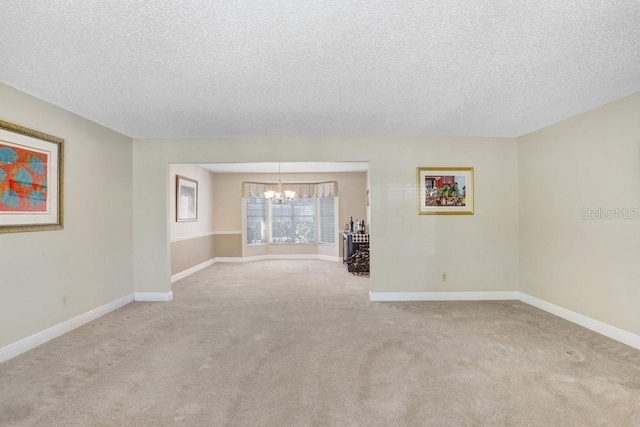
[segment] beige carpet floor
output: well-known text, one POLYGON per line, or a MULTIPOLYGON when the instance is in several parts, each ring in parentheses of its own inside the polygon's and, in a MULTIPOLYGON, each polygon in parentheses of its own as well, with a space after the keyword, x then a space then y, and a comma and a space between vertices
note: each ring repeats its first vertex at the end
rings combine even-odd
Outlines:
POLYGON ((175 299, 168 303, 134 303, 0 365, 0 424, 26 426, 202 425, 277 426, 301 425, 516 426, 640 426, 640 352, 519 302, 461 302, 373 303, 368 300, 369 278, 351 276, 341 264, 322 261, 265 261, 243 264, 218 264, 174 284, 175 299))

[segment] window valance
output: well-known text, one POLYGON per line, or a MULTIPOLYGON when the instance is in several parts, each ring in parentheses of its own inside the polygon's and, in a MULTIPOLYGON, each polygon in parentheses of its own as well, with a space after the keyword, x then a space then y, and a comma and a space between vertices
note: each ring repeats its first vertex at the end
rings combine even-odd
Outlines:
MULTIPOLYGON (((313 197, 338 197, 338 185, 337 181, 326 181, 328 182, 308 183, 282 183, 282 187, 284 191, 296 191, 296 197, 306 198, 313 197)), ((277 191, 277 183, 253 182, 242 182, 242 197, 263 197, 266 191, 277 191)))

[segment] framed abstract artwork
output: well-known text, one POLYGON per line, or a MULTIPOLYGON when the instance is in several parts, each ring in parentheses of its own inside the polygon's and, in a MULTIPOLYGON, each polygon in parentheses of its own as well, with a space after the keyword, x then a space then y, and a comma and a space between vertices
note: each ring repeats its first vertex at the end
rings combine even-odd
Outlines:
POLYGON ((417 167, 418 214, 422 215, 472 215, 474 211, 474 170, 470 167, 417 167))
POLYGON ((198 189, 198 181, 178 175, 176 177, 176 222, 193 221, 197 221, 198 189))
POLYGON ((0 120, 0 233, 58 230, 63 229, 63 190, 64 140, 53 136, 0 120))

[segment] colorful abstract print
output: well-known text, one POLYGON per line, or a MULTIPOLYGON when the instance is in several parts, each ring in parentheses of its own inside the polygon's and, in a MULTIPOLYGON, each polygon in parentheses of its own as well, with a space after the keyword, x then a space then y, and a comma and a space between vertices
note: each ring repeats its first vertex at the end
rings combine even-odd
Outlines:
POLYGON ((48 155, 44 153, 33 151, 0 141, 0 212, 47 212, 47 175, 48 155))

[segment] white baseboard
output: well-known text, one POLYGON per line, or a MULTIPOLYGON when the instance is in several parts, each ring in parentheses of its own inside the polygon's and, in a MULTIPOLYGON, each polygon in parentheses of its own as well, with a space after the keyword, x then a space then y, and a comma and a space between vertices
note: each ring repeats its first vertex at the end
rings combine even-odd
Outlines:
POLYGON ((518 300, 518 292, 505 291, 491 292, 370 292, 370 300, 375 301, 463 301, 499 300, 518 300))
POLYGON ((370 301, 377 301, 466 301, 495 300, 518 300, 581 326, 629 346, 640 350, 640 336, 553 304, 521 292, 504 291, 506 292, 370 292, 370 301))
POLYGON ((217 234, 214 232, 206 232, 208 233, 203 233, 185 236, 171 239, 170 242, 171 243, 188 240, 197 239, 199 238, 211 236, 217 234))
POLYGON ((182 241, 195 239, 205 237, 216 235, 231 235, 242 234, 242 231, 216 231, 212 232, 202 233, 198 234, 185 236, 171 239, 170 242, 171 243, 182 241))
POLYGON ((0 349, 0 362, 5 361, 58 337, 123 306, 134 301, 134 294, 129 294, 116 300, 85 313, 68 320, 16 342, 8 345, 0 349))
POLYGON ((318 254, 269 254, 264 256, 264 260, 307 260, 318 259, 318 254))
POLYGON ((218 261, 214 258, 182 271, 171 276, 171 283, 173 283, 199 271, 212 265, 218 261))
POLYGON ((249 262, 267 260, 313 260, 317 259, 338 262, 343 260, 339 257, 335 257, 326 255, 314 254, 268 254, 264 255, 261 255, 245 257, 215 257, 216 262, 249 262))
POLYGON ((137 301, 160 302, 172 301, 173 297, 173 293, 174 292, 170 291, 166 293, 157 293, 135 292, 134 295, 134 300, 137 301))
POLYGON ((251 257, 217 257, 215 258, 216 262, 227 263, 238 262, 242 262, 255 261, 264 259, 263 256, 255 256, 251 257))
POLYGON ((640 336, 572 311, 518 291, 519 296, 518 300, 533 306, 586 328, 627 345, 640 350, 640 336))

